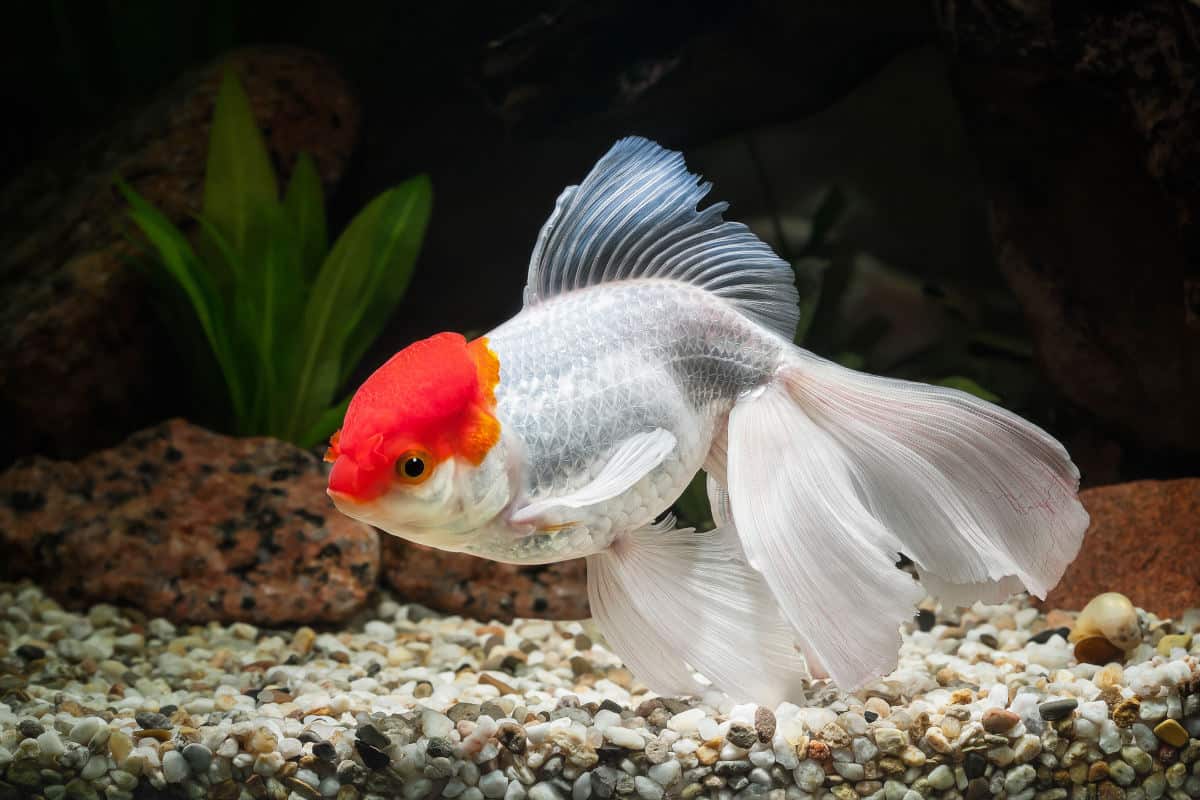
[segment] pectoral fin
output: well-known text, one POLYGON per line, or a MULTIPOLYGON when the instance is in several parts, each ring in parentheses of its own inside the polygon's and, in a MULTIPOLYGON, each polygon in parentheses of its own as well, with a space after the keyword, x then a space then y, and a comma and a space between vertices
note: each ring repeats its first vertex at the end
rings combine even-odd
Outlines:
POLYGON ((613 451, 609 459, 591 481, 574 491, 563 495, 538 498, 514 510, 509 519, 516 524, 536 524, 550 512, 588 507, 612 499, 631 488, 666 458, 676 446, 676 438, 671 432, 661 428, 633 435, 619 444, 613 451))

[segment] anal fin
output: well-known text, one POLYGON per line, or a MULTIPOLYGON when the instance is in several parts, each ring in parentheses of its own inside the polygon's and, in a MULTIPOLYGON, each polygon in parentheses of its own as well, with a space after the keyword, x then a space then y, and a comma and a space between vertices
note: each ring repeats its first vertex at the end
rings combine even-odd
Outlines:
POLYGON ((697 693, 701 688, 691 670, 699 672, 718 689, 737 697, 753 697, 764 705, 801 697, 807 672, 791 631, 761 576, 743 561, 734 533, 720 529, 702 533, 689 529, 666 530, 673 520, 625 535, 604 552, 588 557, 588 593, 593 613, 610 646, 648 687, 662 694, 697 693))

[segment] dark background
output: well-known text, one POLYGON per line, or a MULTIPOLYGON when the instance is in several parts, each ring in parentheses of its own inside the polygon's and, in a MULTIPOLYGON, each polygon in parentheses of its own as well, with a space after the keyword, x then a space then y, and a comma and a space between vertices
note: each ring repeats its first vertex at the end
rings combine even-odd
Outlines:
MULTIPOLYGON (((1164 160, 1158 148, 1162 122, 1146 123, 1138 92, 1176 88, 1154 75, 1131 87, 1119 55, 1099 68, 1085 60, 1093 36, 1116 51, 1133 52, 1120 21, 1144 22, 1147 40, 1164 26, 1181 37, 1175 58, 1195 74, 1194 14, 1185 2, 1148 4, 1162 14, 1148 17, 1131 4, 1033 3, 1027 18, 1002 3, 880 1, 776 2, 342 3, 138 2, 27 4, 7 26, 1 178, 7 180, 119 121, 188 71, 235 47, 285 42, 328 55, 352 86, 362 109, 361 134, 345 175, 330 198, 335 228, 374 195, 419 171, 431 174, 435 193, 433 218, 411 288, 395 319, 360 371, 363 375, 399 347, 440 329, 484 331, 518 310, 528 251, 559 190, 578 180, 616 138, 637 132, 685 152, 690 165, 717 184, 711 198, 731 201, 728 217, 745 221, 789 258, 803 250, 821 199, 834 189, 844 200, 830 244, 810 270, 828 278, 809 346, 876 371, 928 380, 967 376, 1065 439, 1090 483, 1193 473, 1200 441, 1193 416, 1177 410, 1195 405, 1197 325, 1185 299, 1197 254, 1188 216, 1199 184, 1194 148, 1180 147, 1164 160)), ((138 425, 179 412, 180 397, 164 379, 160 391, 89 446, 114 442, 138 425)), ((80 448, 46 437, 10 447, 4 461, 31 451, 77 456, 80 448)), ((1184 96, 1174 126, 1196 121, 1195 96, 1184 96)))

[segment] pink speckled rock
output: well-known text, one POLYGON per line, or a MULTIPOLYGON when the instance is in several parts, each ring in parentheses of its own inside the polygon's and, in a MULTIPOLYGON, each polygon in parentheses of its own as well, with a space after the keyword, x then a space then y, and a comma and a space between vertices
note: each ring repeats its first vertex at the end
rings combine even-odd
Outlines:
POLYGON ((516 617, 531 617, 557 619, 580 619, 589 617, 585 560, 579 559, 539 566, 520 566, 500 563, 468 555, 448 552, 413 544, 389 535, 382 535, 384 580, 405 600, 421 603, 434 609, 486 621, 494 619, 507 622, 516 617))
POLYGON ((0 544, 5 552, 0 575, 32 578, 66 605, 102 602, 129 605, 178 621, 246 621, 261 625, 341 621, 361 607, 376 584, 379 566, 379 544, 375 531, 336 512, 325 493, 325 475, 317 456, 275 439, 223 437, 177 419, 137 433, 118 446, 72 463, 28 458, 0 475, 0 544))

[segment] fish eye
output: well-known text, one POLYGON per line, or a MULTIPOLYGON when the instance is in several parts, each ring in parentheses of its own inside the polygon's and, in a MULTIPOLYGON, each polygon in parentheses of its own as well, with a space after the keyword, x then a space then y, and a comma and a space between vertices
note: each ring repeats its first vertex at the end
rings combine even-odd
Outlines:
POLYGON ((428 453, 421 450, 410 450, 402 454, 395 463, 395 473, 402 482, 412 485, 420 484, 426 480, 431 472, 432 460, 428 453))

